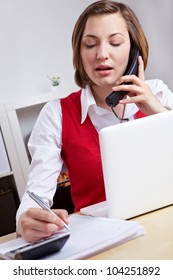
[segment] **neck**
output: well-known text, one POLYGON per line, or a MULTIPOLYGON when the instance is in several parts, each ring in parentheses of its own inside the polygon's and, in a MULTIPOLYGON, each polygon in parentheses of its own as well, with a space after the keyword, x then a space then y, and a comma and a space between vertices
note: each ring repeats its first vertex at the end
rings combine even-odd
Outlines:
POLYGON ((104 108, 108 110, 111 110, 109 106, 107 105, 105 100, 107 96, 111 93, 111 89, 109 87, 108 89, 103 87, 91 87, 91 90, 96 103, 98 106, 104 108))
MULTIPOLYGON (((92 87, 91 90, 94 97, 95 101, 97 105, 98 106, 102 108, 106 109, 110 111, 112 111, 111 107, 108 106, 105 100, 107 96, 111 93, 112 89, 110 88, 98 87, 100 88, 94 87, 92 87)), ((118 104, 114 109, 115 112, 119 118, 123 118, 124 116, 125 106, 122 104, 118 104)))

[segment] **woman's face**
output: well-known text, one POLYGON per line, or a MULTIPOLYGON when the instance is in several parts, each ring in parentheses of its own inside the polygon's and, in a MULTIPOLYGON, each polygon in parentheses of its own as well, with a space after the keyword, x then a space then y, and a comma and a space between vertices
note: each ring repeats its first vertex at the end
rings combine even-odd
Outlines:
POLYGON ((127 67, 130 49, 130 39, 126 24, 124 20, 118 12, 113 14, 108 14, 92 16, 88 18, 83 34, 81 42, 81 49, 80 49, 83 66, 86 72, 90 79, 94 82, 95 86, 102 87, 110 89, 115 85, 116 80, 120 78, 123 74, 126 68, 127 67))

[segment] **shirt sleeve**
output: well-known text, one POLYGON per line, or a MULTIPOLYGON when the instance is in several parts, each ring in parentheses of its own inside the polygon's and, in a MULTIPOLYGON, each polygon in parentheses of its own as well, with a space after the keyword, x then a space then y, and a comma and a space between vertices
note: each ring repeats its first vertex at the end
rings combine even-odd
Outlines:
MULTIPOLYGON (((61 156, 62 136, 62 115, 60 101, 58 100, 52 100, 45 105, 41 111, 33 129, 28 143, 28 148, 32 159, 29 170, 28 176, 28 180, 26 188, 40 196, 52 207, 53 202, 53 198, 56 191, 57 183, 57 179, 61 171, 63 163, 61 156)), ((17 223, 21 214, 29 208, 34 207, 39 207, 25 192, 21 201, 16 217, 17 223)))

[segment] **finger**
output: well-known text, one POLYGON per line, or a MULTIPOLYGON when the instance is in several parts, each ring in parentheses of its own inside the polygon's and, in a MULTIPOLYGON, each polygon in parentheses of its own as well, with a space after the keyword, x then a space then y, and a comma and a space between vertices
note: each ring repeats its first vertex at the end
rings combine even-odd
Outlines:
POLYGON ((54 213, 67 224, 69 223, 68 220, 68 212, 64 209, 53 209, 54 213))
POLYGON ((37 223, 31 223, 29 228, 25 229, 24 231, 26 235, 27 236, 31 238, 38 239, 46 237, 51 235, 59 230, 60 230, 56 225, 47 223, 40 222, 40 224, 37 220, 37 223))
POLYGON ((49 232, 41 231, 33 229, 29 229, 31 230, 24 231, 23 235, 24 239, 28 242, 34 242, 47 237, 51 236, 54 232, 49 232))
POLYGON ((52 214, 52 213, 46 210, 45 210, 38 208, 31 208, 26 211, 26 215, 31 218, 38 221, 47 222, 54 223, 56 220, 57 216, 52 214))
POLYGON ((56 214, 54 215, 48 211, 41 209, 35 208, 37 209, 28 209, 26 213, 28 219, 30 223, 31 228, 42 231, 47 232, 54 232, 63 228, 64 227, 64 223, 62 219, 58 216, 56 214))
POLYGON ((23 223, 23 227, 30 227, 39 231, 52 232, 53 232, 59 229, 57 228, 62 228, 63 224, 62 220, 56 215, 54 215, 51 213, 45 210, 39 209, 29 209, 26 211, 26 215, 22 223, 23 223))
POLYGON ((58 228, 57 226, 53 224, 49 224, 35 220, 24 217, 21 221, 21 227, 19 231, 18 231, 20 235, 22 235, 28 242, 35 241, 40 239, 51 235, 56 231, 58 230, 58 228))
POLYGON ((142 103, 144 101, 142 97, 142 95, 138 95, 140 96, 134 96, 124 99, 120 100, 119 102, 120 104, 124 104, 125 106, 125 104, 136 103, 137 104, 138 103, 142 103))
POLYGON ((142 93, 142 89, 141 84, 140 82, 140 86, 135 84, 123 84, 116 87, 113 87, 113 91, 128 91, 126 92, 136 94, 140 94, 142 93))
POLYGON ((143 82, 145 80, 144 67, 144 65, 143 60, 141 56, 139 56, 138 59, 138 76, 143 82))
POLYGON ((119 91, 119 87, 122 86, 129 86, 131 85, 142 86, 142 82, 141 79, 140 79, 135 75, 125 75, 127 76, 123 76, 116 82, 116 86, 112 88, 114 89, 112 90, 116 90, 117 87, 119 91))

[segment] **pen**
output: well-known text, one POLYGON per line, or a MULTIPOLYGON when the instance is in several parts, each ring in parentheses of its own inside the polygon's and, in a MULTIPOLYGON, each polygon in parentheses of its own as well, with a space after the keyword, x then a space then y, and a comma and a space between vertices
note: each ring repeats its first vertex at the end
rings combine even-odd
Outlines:
MULTIPOLYGON (((46 202, 42 200, 39 196, 34 193, 29 191, 28 189, 27 191, 26 191, 33 200, 40 206, 41 206, 41 208, 48 211, 54 215, 56 215, 48 206, 46 202)), ((70 231, 70 229, 64 221, 64 227, 65 225, 66 229, 70 231)))

